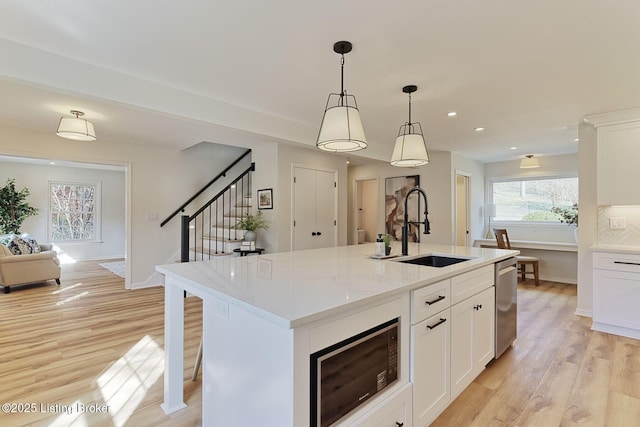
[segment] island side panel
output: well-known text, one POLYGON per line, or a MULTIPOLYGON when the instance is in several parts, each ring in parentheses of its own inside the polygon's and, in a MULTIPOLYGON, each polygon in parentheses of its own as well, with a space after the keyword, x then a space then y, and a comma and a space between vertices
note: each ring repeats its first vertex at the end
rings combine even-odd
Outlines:
POLYGON ((183 398, 184 326, 184 303, 183 290, 179 285, 177 279, 167 276, 165 286, 165 312, 164 316, 165 330, 165 340, 164 344, 165 350, 164 395, 164 402, 160 405, 166 415, 186 407, 183 398))
POLYGON ((247 426, 280 427, 293 426, 293 357, 294 353, 293 330, 284 328, 228 302, 206 295, 203 304, 203 426, 247 426))

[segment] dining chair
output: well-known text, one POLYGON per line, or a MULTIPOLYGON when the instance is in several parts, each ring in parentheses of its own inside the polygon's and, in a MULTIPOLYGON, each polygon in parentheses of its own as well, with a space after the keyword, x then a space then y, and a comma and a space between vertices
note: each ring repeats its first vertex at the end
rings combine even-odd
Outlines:
MULTIPOLYGON (((525 280, 527 274, 533 274, 534 276, 535 286, 539 286, 539 260, 537 257, 517 255, 516 258, 519 272, 523 281, 525 280), (533 271, 527 271, 527 265, 532 265, 533 271)), ((493 228, 496 239, 497 245, 499 249, 511 249, 511 245, 509 239, 508 234, 506 229, 493 228)))

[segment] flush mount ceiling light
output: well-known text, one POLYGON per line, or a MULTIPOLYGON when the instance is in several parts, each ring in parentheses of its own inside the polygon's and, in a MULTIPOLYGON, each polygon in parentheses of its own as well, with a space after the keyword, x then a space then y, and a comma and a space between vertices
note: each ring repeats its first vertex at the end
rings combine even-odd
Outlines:
POLYGON ((391 160, 391 165, 401 167, 414 167, 424 165, 429 163, 429 158, 421 126, 419 122, 411 122, 411 93, 417 91, 417 86, 413 85, 403 86, 402 92, 409 94, 409 117, 408 121, 400 127, 394 148, 391 160))
POLYGON ((529 168, 536 168, 540 167, 539 160, 532 155, 527 155, 522 159, 520 163, 520 168, 526 169, 529 168))
POLYGON ((93 124, 86 120, 79 117, 85 116, 82 111, 72 110, 69 112, 76 117, 61 117, 57 130, 57 135, 63 138, 82 141, 96 141, 96 136, 93 124))
POLYGON ((347 41, 339 41, 334 44, 333 51, 341 55, 341 91, 339 94, 331 93, 328 98, 325 109, 316 144, 317 148, 325 151, 336 152, 347 152, 360 150, 366 148, 367 144, 355 96, 347 94, 344 88, 344 54, 349 53, 352 49, 352 44, 347 41))

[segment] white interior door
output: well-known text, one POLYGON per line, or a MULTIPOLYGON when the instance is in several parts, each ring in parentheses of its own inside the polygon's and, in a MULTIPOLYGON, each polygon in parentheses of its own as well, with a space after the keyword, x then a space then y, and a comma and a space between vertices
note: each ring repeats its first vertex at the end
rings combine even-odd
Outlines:
POLYGON ((294 167, 293 213, 292 250, 300 250, 335 246, 337 242, 336 202, 336 173, 332 171, 317 170, 301 167, 294 167))
POLYGON ((335 200, 336 188, 335 173, 317 170, 316 173, 316 196, 315 200, 316 214, 316 225, 315 248, 331 247, 336 245, 336 232, 337 226, 336 217, 335 200))

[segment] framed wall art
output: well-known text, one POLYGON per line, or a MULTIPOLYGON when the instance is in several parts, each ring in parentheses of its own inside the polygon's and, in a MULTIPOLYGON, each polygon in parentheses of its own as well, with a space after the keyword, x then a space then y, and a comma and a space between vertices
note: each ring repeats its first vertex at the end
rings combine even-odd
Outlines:
MULTIPOLYGON (((420 184, 420 175, 412 175, 401 177, 391 177, 385 179, 385 232, 392 236, 393 240, 402 240, 402 228, 404 220, 404 207, 406 195, 412 188, 420 184)), ((420 197, 412 197, 407 204, 408 217, 409 221, 420 221, 420 197)), ((418 227, 414 224, 410 225, 408 234, 410 242, 419 242, 419 236, 418 227)))
POLYGON ((262 210, 265 209, 273 209, 273 189, 261 189, 257 191, 258 209, 262 210))

